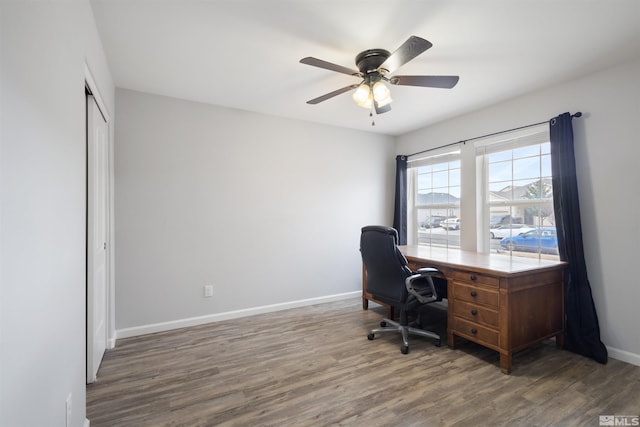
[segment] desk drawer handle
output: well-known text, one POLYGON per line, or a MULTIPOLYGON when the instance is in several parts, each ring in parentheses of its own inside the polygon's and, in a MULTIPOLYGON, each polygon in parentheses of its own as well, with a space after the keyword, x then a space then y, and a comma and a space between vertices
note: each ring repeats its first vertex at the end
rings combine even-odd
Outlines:
POLYGON ((475 281, 477 280, 477 276, 473 274, 470 275, 470 279, 471 281, 475 281))
POLYGON ((476 309, 472 309, 471 312, 471 314, 475 316, 476 314, 477 316, 477 311, 476 309))
POLYGON ((477 296, 477 292, 475 291, 471 291, 470 294, 471 297, 475 297, 477 296))
POLYGON ((477 335, 477 329, 473 328, 471 329, 471 333, 475 335, 476 333, 477 335))

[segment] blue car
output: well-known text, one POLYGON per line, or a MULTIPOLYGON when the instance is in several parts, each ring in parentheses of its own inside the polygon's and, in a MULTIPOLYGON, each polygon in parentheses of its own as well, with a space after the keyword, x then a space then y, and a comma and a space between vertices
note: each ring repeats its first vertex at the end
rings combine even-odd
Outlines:
POLYGON ((502 248, 512 251, 522 251, 537 252, 553 254, 558 254, 558 244, 557 240, 556 229, 552 227, 541 227, 543 228, 536 229, 510 237, 506 237, 499 242, 502 248))

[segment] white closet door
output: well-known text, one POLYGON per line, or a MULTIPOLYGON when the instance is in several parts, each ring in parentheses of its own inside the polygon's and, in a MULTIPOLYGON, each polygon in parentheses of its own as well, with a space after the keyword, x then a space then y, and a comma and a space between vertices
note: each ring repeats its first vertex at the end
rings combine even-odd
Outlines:
POLYGON ((92 95, 87 95, 87 383, 94 382, 106 348, 107 267, 107 213, 108 179, 107 124, 92 95))

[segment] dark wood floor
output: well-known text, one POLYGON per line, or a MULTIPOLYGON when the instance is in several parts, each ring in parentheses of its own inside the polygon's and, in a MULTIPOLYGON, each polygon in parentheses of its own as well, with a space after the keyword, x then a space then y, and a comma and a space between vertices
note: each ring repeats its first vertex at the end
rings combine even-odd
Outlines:
MULTIPOLYGON (((611 359, 606 366, 567 351, 557 350, 552 341, 514 355, 513 373, 508 376, 500 372, 498 354, 466 341, 453 351, 445 346, 438 348, 425 338, 410 337, 410 354, 401 355, 399 335, 382 335, 370 342, 366 337, 369 329, 377 326, 384 312, 379 306, 363 312, 360 298, 215 323, 191 328, 119 340, 115 349, 107 351, 95 384, 87 386, 87 414, 92 426, 486 426, 599 426, 599 415, 638 415, 640 411, 640 367, 611 359)), ((429 321, 443 331, 444 310, 430 309, 429 321)))

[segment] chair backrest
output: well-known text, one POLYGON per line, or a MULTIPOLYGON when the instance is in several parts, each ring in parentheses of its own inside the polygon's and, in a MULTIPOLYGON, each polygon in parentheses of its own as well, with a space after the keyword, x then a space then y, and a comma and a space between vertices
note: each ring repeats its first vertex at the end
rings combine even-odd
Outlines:
POLYGON ((368 292, 384 302, 395 303, 405 303, 407 296, 405 281, 412 273, 406 266, 407 260, 397 247, 398 238, 396 229, 383 226, 366 226, 361 229, 360 251, 366 272, 366 288, 368 292))

